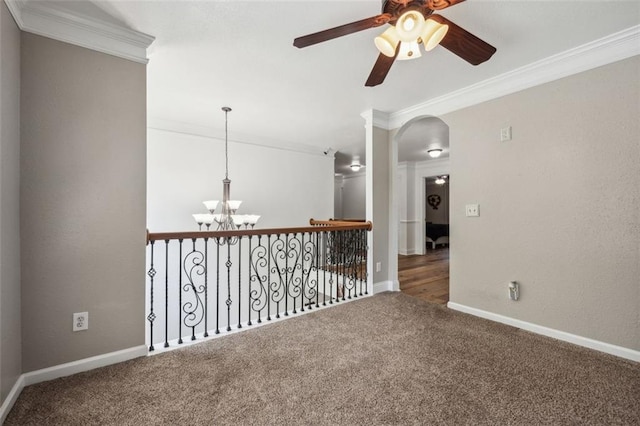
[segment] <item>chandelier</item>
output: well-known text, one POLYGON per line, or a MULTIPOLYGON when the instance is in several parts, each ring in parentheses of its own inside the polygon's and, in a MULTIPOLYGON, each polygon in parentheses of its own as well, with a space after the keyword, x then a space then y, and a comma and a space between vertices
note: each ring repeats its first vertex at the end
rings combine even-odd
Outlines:
POLYGON ((216 230, 224 231, 238 229, 244 226, 246 230, 250 225, 253 229, 260 217, 259 215, 241 215, 235 214, 243 201, 237 200, 230 200, 230 185, 231 181, 228 176, 228 113, 233 110, 229 107, 224 106, 221 110, 225 112, 225 177, 223 180, 223 186, 222 203, 217 200, 210 200, 202 202, 210 213, 198 214, 193 214, 194 219, 198 225, 200 230, 202 230, 202 225, 206 225, 207 231, 215 223, 217 226, 216 230), (220 203, 221 205, 221 213, 214 213, 220 203))

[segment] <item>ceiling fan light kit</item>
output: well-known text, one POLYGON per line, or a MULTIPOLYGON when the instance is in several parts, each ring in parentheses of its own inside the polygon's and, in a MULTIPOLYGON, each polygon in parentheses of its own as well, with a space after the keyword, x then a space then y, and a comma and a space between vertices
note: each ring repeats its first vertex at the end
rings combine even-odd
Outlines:
POLYGON ((388 57, 394 57, 397 47, 400 41, 396 28, 392 26, 385 31, 374 39, 374 42, 378 50, 383 54, 388 57))
POLYGON ((405 60, 418 58, 422 56, 419 46, 418 41, 414 41, 409 43, 401 43, 400 50, 396 59, 399 60, 405 60))
POLYGON ((422 39, 425 51, 430 51, 434 48, 441 42, 448 32, 449 26, 441 24, 431 19, 426 19, 423 32, 421 37, 422 39))
POLYGON ((380 54, 365 84, 370 87, 382 84, 395 60, 413 59, 422 56, 418 44, 423 43, 425 51, 430 51, 440 44, 446 49, 473 65, 478 65, 488 60, 496 52, 496 48, 490 45, 442 16, 432 13, 465 1, 463 0, 383 0, 382 13, 376 16, 296 38, 293 43, 295 47, 301 48, 364 30, 390 24, 391 26, 380 35, 374 38, 374 42, 380 54))
POLYGON ((411 42, 416 40, 421 35, 424 25, 424 16, 418 10, 410 10, 403 13, 398 19, 395 26, 399 37, 402 42, 411 42))

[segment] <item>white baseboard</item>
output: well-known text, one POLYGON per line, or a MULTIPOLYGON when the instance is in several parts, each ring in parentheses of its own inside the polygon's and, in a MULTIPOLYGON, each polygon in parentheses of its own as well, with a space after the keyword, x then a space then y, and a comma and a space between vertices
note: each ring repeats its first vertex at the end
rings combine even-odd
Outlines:
POLYGON ((448 302, 447 307, 462 312, 512 326, 538 334, 592 349, 634 361, 640 362, 640 351, 635 350, 603 342, 535 324, 513 318, 490 312, 452 302, 448 302))
POLYGON ((25 387, 24 382, 24 375, 21 375, 16 382, 12 388, 0 407, 0 425, 2 425, 6 419, 9 413, 19 396, 23 388, 25 387))
POLYGON ((38 383, 78 373, 144 356, 148 355, 148 348, 144 345, 134 347, 96 356, 58 365, 22 374, 18 379, 5 400, 0 407, 0 424, 3 423, 20 394, 24 387, 38 383))
POLYGON ((399 291, 399 283, 396 279, 396 281, 390 280, 385 280, 387 281, 383 281, 376 283, 373 284, 373 294, 376 294, 381 292, 390 291, 399 291))

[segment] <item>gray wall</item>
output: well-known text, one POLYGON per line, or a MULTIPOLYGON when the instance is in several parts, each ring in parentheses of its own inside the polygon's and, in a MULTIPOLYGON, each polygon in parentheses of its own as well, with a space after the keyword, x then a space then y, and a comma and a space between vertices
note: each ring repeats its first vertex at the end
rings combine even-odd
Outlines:
POLYGON ((28 33, 22 33, 22 67, 21 120, 22 144, 21 163, 22 301, 23 371, 29 371, 144 344, 145 223, 146 177, 146 66, 28 33), (72 313, 89 311, 89 331, 72 332, 72 313))
POLYGON ((390 238, 389 233, 390 213, 390 173, 389 169, 390 139, 388 131, 377 127, 373 127, 373 142, 371 158, 367 158, 367 165, 371 165, 373 176, 372 186, 373 190, 372 204, 373 210, 371 220, 373 224, 373 284, 388 281, 392 278, 391 270, 397 262, 390 258, 390 238), (379 262, 382 266, 381 272, 376 272, 374 265, 379 262))
POLYGON ((364 173, 358 175, 345 177, 342 184, 342 218, 353 219, 364 219, 366 216, 366 189, 365 187, 366 181, 364 173))
POLYGON ((20 173, 19 169, 20 153, 20 32, 4 2, 0 2, 0 406, 5 399, 21 373, 21 332, 20 309, 20 218, 19 203, 20 173))
POLYGON ((451 301, 472 307, 635 350, 640 348, 640 56, 625 60, 449 114, 441 117, 450 126, 451 146, 451 220, 451 301), (507 283, 510 279, 521 282, 521 301, 508 301, 507 283), (480 218, 464 217, 465 203, 480 203, 480 218), (513 127, 513 141, 499 142, 500 129, 506 125, 513 127))

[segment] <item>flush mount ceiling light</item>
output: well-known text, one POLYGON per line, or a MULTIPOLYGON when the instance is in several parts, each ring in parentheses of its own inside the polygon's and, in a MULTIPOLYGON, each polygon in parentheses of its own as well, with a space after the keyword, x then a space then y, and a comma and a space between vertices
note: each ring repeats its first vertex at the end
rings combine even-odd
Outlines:
POLYGON ((353 172, 357 172, 362 168, 365 166, 363 165, 358 162, 355 162, 351 164, 350 167, 351 168, 353 172))
POLYGON ((443 150, 444 149, 438 148, 433 148, 435 149, 430 149, 427 151, 428 155, 432 158, 437 158, 442 154, 443 150))
POLYGON ((445 175, 441 175, 443 176, 437 176, 435 180, 435 183, 439 185, 442 185, 446 183, 446 178, 449 176, 445 175))
POLYGON ((463 2, 465 0, 382 0, 382 14, 296 38, 293 44, 299 49, 360 31, 389 24, 388 28, 373 40, 380 53, 365 85, 371 87, 382 84, 395 60, 415 59, 421 56, 420 43, 427 52, 433 49, 439 44, 454 54, 473 65, 478 65, 488 60, 496 52, 495 48, 464 29, 435 12, 463 2))

